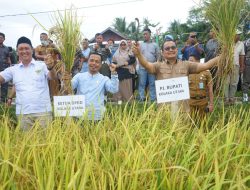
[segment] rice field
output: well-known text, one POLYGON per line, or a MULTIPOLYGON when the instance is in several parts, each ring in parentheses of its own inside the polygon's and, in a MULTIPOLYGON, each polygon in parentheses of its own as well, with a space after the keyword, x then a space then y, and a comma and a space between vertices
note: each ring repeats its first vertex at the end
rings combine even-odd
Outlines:
MULTIPOLYGON (((35 123, 32 131, 24 132, 15 127, 16 121, 12 110, 1 109, 2 114, 0 118, 0 189, 15 190, 47 190, 62 189, 77 190, 81 189, 96 190, 143 190, 147 189, 168 190, 206 190, 210 189, 241 190, 250 189, 250 117, 249 106, 242 105, 224 108, 222 104, 217 107, 216 111, 202 121, 191 119, 184 114, 175 114, 175 119, 171 119, 171 113, 168 107, 159 109, 153 104, 135 104, 121 106, 109 105, 104 119, 99 122, 94 122, 72 118, 56 118, 45 130, 35 123)), ((228 10, 232 13, 239 11, 240 6, 231 6, 232 9, 218 9, 216 2, 225 5, 219 1, 213 1, 207 12, 213 27, 220 30, 219 41, 224 42, 234 43, 226 39, 232 39, 235 34, 235 28, 238 23, 238 18, 231 19, 231 15, 224 17, 228 10), (227 27, 230 22, 232 27, 227 27), (216 18, 216 12, 220 17, 216 18)), ((72 35, 80 33, 72 20, 74 14, 64 14, 59 16, 55 25, 59 26, 64 23, 62 31, 72 35)), ((66 43, 61 51, 68 69, 75 52, 75 46, 68 41, 67 35, 61 35, 58 39, 66 43)), ((222 44, 222 47, 229 47, 229 55, 225 53, 230 59, 232 49, 231 44, 222 44)), ((225 0, 223 2, 228 3, 232 1, 225 0)))
POLYGON ((0 189, 91 189, 170 189, 178 190, 209 189, 250 189, 250 149, 249 145, 250 139, 250 117, 249 106, 228 107, 218 106, 217 110, 204 121, 192 121, 181 114, 176 116, 176 120, 171 120, 171 114, 168 108, 159 109, 153 104, 134 104, 121 106, 109 105, 104 119, 100 122, 96 123, 84 120, 78 120, 70 118, 55 119, 46 130, 42 130, 40 126, 35 125, 33 131, 23 132, 10 127, 13 123, 7 112, 0 118, 0 189))

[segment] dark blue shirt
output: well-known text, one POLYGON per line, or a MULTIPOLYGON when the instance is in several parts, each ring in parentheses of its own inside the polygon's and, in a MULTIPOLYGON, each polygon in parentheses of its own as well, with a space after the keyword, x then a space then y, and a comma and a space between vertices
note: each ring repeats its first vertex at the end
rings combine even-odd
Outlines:
MULTIPOLYGON (((194 45, 190 45, 192 46, 187 46, 184 51, 182 58, 182 60, 188 60, 190 55, 195 55, 193 56, 201 58, 200 57, 202 56, 198 51, 194 45)), ((204 51, 203 46, 200 44, 198 44, 198 47, 202 49, 204 53, 204 51)))

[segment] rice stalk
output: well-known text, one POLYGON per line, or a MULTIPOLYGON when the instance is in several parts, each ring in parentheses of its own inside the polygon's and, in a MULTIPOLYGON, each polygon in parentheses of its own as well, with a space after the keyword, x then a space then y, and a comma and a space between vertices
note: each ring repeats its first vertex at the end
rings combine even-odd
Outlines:
POLYGON ((182 116, 178 116, 176 120, 170 121, 171 114, 169 109, 157 109, 153 106, 134 104, 123 107, 119 106, 108 107, 105 118, 98 124, 87 121, 80 122, 73 119, 64 123, 59 119, 55 119, 45 131, 38 126, 27 132, 23 132, 9 128, 10 122, 9 118, 0 118, 0 189, 181 189, 250 189, 250 182, 250 149, 249 145, 250 139, 250 115, 249 108, 242 106, 226 110, 222 112, 218 111, 210 119, 211 125, 208 129, 205 123, 194 127, 190 121, 184 121, 182 116))
MULTIPOLYGON (((79 45, 81 38, 81 30, 80 32, 81 22, 78 18, 76 9, 72 9, 74 8, 72 6, 71 8, 66 10, 62 13, 60 11, 56 12, 53 18, 55 23, 53 27, 49 30, 49 34, 53 40, 54 40, 57 45, 60 52, 62 58, 62 62, 60 63, 62 75, 67 74, 67 75, 71 75, 71 70, 73 66, 77 47, 79 47, 79 45)), ((71 86, 71 78, 69 79, 64 79, 63 77, 62 81, 63 87, 61 93, 62 94, 73 94, 73 92, 71 86)))
POLYGON ((219 42, 220 46, 220 50, 221 58, 218 65, 218 69, 217 76, 218 80, 216 85, 218 90, 223 88, 225 80, 227 75, 232 72, 233 66, 233 55, 235 43, 234 41, 236 33, 236 30, 239 24, 241 16, 242 11, 244 8, 245 0, 211 0, 206 2, 208 5, 206 9, 206 16, 210 22, 219 42))

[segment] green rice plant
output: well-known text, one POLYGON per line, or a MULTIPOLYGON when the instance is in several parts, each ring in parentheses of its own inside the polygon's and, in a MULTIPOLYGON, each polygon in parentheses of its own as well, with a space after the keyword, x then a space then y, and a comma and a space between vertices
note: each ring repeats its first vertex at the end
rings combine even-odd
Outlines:
POLYGON ((208 120, 195 125, 182 115, 178 115, 175 120, 171 120, 171 113, 168 107, 157 108, 154 104, 140 104, 135 103, 128 105, 108 105, 104 120, 95 123, 90 121, 67 118, 65 122, 60 119, 56 119, 45 129, 36 124, 31 131, 24 132, 8 127, 13 125, 7 115, 0 119, 0 189, 79 189, 135 189, 176 189, 180 190, 207 189, 250 189, 250 183, 250 130, 250 117, 249 106, 230 107, 221 112, 219 107, 215 115, 208 116, 208 120))
POLYGON ((243 11, 245 3, 245 0, 208 0, 210 1, 205 1, 207 5, 206 12, 206 16, 210 22, 217 37, 218 41, 220 45, 221 53, 221 57, 220 62, 218 65, 218 74, 217 79, 218 77, 217 89, 223 89, 225 78, 227 74, 231 72, 233 67, 233 54, 235 42, 234 41, 236 33, 236 30, 239 24, 241 15, 243 11))

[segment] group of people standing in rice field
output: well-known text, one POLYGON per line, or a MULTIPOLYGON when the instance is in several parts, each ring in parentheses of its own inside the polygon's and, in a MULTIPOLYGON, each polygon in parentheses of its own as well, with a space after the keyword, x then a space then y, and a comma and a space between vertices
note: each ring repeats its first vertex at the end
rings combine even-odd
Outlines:
MULTIPOLYGON (((16 97, 16 113, 22 130, 30 130, 35 121, 39 121, 41 126, 45 126, 48 122, 52 121, 52 111, 51 102, 54 96, 61 95, 61 80, 70 80, 75 94, 80 95, 85 95, 85 102, 88 119, 98 121, 102 119, 105 111, 105 103, 107 99, 117 103, 138 101, 143 102, 147 100, 151 102, 156 102, 156 93, 155 80, 159 80, 185 76, 189 77, 190 99, 170 103, 173 110, 178 110, 182 112, 189 113, 203 117, 209 112, 213 112, 213 93, 215 89, 217 65, 219 62, 219 56, 220 46, 212 29, 209 34, 209 39, 205 45, 199 43, 198 37, 196 32, 191 32, 184 46, 179 53, 177 44, 172 35, 166 35, 164 42, 161 47, 151 39, 151 32, 149 28, 145 28, 143 31, 144 42, 134 42, 130 39, 121 40, 117 49, 114 48, 115 41, 111 38, 104 45, 102 33, 95 34, 95 44, 90 48, 88 39, 83 39, 81 43, 82 47, 76 54, 74 66, 71 73, 63 73, 63 63, 60 68, 57 63, 62 62, 60 53, 46 33, 41 33, 40 38, 42 44, 33 49, 32 43, 27 37, 19 37, 16 48, 18 56, 18 63, 10 67, 11 63, 9 50, 3 43, 5 39, 5 35, 0 32, 0 65, 1 101, 11 104, 12 98, 16 97), (7 93, 1 88, 10 81, 13 81, 13 88, 11 92, 7 93), (201 57, 205 57, 205 63, 200 63, 201 57), (4 94, 9 97, 2 98, 4 94), (147 97, 145 92, 149 93, 147 97)), ((239 78, 243 73, 243 102, 248 102, 249 79, 250 65, 250 43, 248 38, 244 43, 239 40, 241 32, 237 30, 235 38, 234 61, 233 71, 229 73, 225 82, 224 90, 225 96, 225 104, 235 104, 235 95, 239 78)))

